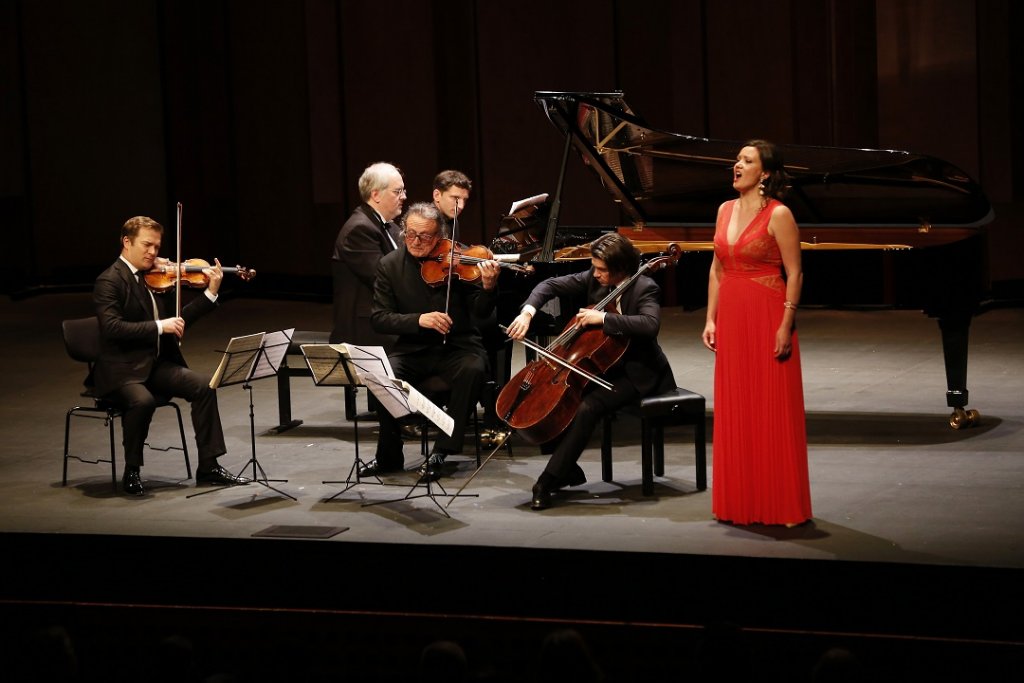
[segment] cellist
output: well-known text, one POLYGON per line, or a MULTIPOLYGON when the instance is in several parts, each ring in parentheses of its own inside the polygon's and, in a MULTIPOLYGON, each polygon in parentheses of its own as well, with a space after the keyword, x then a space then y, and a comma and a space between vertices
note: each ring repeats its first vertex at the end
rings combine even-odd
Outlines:
POLYGON ((532 489, 531 509, 540 510, 550 507, 553 493, 563 487, 578 486, 586 482, 586 476, 577 462, 593 433, 605 415, 640 398, 674 389, 676 385, 670 365, 657 340, 660 326, 659 286, 649 277, 641 274, 607 310, 599 311, 589 307, 602 300, 618 285, 632 276, 640 267, 640 254, 629 239, 617 233, 608 233, 591 242, 591 268, 585 272, 551 278, 540 283, 528 297, 519 314, 507 328, 510 338, 521 340, 526 336, 536 310, 555 297, 564 297, 580 303, 581 307, 576 315, 577 323, 586 326, 600 326, 605 335, 627 337, 629 342, 624 354, 605 374, 604 378, 615 387, 613 392, 593 384, 588 385, 577 413, 565 431, 555 440, 553 452, 545 468, 532 489))

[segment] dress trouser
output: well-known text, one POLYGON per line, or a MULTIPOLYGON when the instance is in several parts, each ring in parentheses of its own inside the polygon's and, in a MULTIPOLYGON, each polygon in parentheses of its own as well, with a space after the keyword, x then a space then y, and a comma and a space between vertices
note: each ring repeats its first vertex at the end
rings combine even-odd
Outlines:
POLYGON ((216 465, 216 458, 225 453, 226 449, 220 417, 216 391, 209 387, 209 381, 188 368, 173 363, 157 361, 149 378, 144 384, 127 384, 104 397, 122 409, 122 427, 126 466, 143 466, 143 448, 147 439, 151 420, 157 404, 156 396, 163 398, 182 398, 191 404, 191 417, 198 450, 198 465, 201 470, 216 465))
POLYGON ((588 444, 591 436, 600 424, 603 418, 620 407, 638 400, 641 396, 629 382, 621 382, 615 386, 615 391, 610 391, 595 385, 589 385, 575 417, 560 437, 554 440, 555 446, 544 472, 559 483, 564 482, 588 444))
MULTIPOLYGON (((411 354, 388 356, 395 376, 414 386, 430 377, 437 376, 443 379, 451 388, 446 411, 454 420, 454 429, 451 437, 441 433, 435 442, 434 449, 449 453, 458 453, 462 451, 467 420, 471 410, 475 409, 486 374, 486 355, 480 350, 459 348, 452 346, 437 346, 411 354)), ((384 408, 379 408, 377 412, 380 422, 376 458, 379 466, 384 470, 397 470, 404 466, 401 431, 397 420, 384 408)))

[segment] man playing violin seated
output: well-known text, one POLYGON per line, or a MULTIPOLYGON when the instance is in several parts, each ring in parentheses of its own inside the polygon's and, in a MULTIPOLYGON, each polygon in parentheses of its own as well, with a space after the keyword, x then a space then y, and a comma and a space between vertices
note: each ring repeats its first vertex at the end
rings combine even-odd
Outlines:
POLYGON ((640 254, 629 239, 616 232, 600 236, 591 244, 592 268, 585 272, 550 278, 540 283, 528 297, 520 313, 508 327, 508 336, 519 341, 525 338, 535 311, 554 297, 565 297, 578 302, 581 307, 576 317, 576 324, 587 327, 599 327, 605 335, 628 338, 628 344, 622 356, 605 371, 603 378, 615 388, 611 391, 591 383, 585 387, 578 410, 563 432, 554 439, 552 456, 532 489, 531 508, 538 510, 550 507, 553 492, 565 486, 577 486, 586 482, 586 475, 577 463, 590 438, 604 416, 643 397, 674 389, 676 385, 670 365, 657 340, 660 324, 659 286, 650 278, 642 274, 603 311, 591 307, 609 296, 614 288, 628 279, 640 268, 640 254))
POLYGON ((210 279, 207 288, 177 314, 173 295, 153 295, 142 282, 142 277, 157 265, 163 227, 151 218, 136 216, 126 221, 121 230, 121 256, 96 279, 93 300, 100 327, 100 352, 92 372, 96 394, 121 408, 125 464, 122 489, 128 495, 142 495, 144 491, 140 471, 143 461, 143 450, 156 404, 155 396, 185 399, 191 403, 191 415, 198 451, 197 484, 241 484, 249 480, 234 476, 216 462, 226 450, 215 390, 209 387, 209 381, 188 368, 179 348, 178 341, 193 322, 215 308, 223 273, 219 261, 203 272, 210 279))
MULTIPOLYGON (((467 282, 453 272, 450 288, 446 279, 429 285, 423 271, 438 266, 437 261, 428 261, 443 237, 441 213, 430 203, 418 203, 411 206, 401 220, 402 242, 397 249, 382 257, 377 267, 371 323, 376 333, 398 335, 388 354, 395 376, 414 385, 433 376, 441 377, 452 389, 445 409, 455 422, 452 436, 440 434, 419 474, 432 481, 441 476, 445 457, 462 451, 467 418, 476 406, 485 377, 487 364, 486 355, 475 320, 485 319, 495 309, 499 266, 489 259, 478 263, 479 278, 467 282)), ((383 410, 379 410, 380 425, 376 457, 359 472, 361 477, 403 470, 404 466, 401 432, 395 418, 383 410)))

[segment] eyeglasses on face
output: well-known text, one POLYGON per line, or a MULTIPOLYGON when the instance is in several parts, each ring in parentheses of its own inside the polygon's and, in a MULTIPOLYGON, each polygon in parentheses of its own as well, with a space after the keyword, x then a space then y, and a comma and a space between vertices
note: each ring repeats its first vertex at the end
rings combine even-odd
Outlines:
POLYGON ((405 238, 407 242, 415 244, 424 243, 431 243, 437 240, 439 236, 438 233, 418 233, 410 231, 406 231, 405 238))
POLYGON ((389 191, 393 193, 396 196, 402 196, 406 195, 406 190, 403 186, 403 188, 393 189, 395 188, 389 188, 389 191))

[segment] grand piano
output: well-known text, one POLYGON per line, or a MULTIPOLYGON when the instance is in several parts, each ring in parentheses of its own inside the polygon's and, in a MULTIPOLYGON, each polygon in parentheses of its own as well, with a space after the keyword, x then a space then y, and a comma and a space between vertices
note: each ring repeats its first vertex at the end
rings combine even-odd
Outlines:
MULTIPOLYGON (((804 258, 805 284, 802 304, 836 305, 850 299, 863 304, 866 290, 877 304, 903 308, 918 308, 939 321, 947 382, 946 403, 953 410, 948 422, 955 430, 978 423, 979 412, 968 409, 967 368, 969 326, 986 289, 984 226, 993 219, 992 208, 982 189, 961 170, 940 159, 904 151, 781 145, 792 186, 785 200, 800 226, 804 258)), ((632 225, 613 227, 631 238, 643 251, 654 252, 673 242, 695 261, 678 272, 691 279, 676 282, 705 296, 717 207, 735 195, 727 175, 743 142, 695 137, 654 129, 632 111, 621 92, 542 92, 535 93, 535 100, 546 117, 564 137, 562 167, 552 199, 505 218, 492 247, 496 252, 522 252, 543 277, 589 266, 584 242, 602 230, 564 229, 558 223, 563 178, 573 150, 593 173, 632 225)), ((666 287, 669 303, 694 299, 694 291, 679 292, 666 287)))

